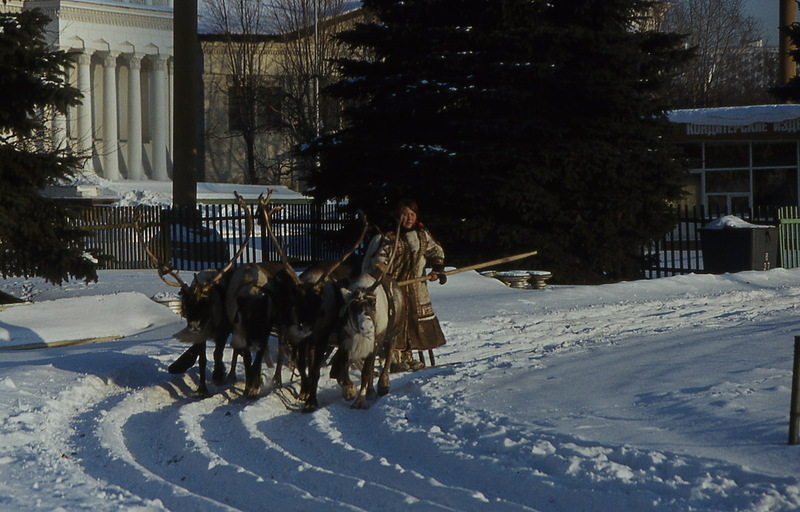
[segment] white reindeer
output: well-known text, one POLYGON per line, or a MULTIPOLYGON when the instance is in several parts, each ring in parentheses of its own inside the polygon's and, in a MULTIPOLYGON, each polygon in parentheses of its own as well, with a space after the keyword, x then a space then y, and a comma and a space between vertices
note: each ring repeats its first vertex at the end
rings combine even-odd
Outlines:
POLYGON ((393 349, 405 312, 405 305, 400 288, 395 280, 385 274, 378 279, 369 274, 362 274, 347 288, 341 288, 345 304, 342 310, 340 348, 347 356, 348 366, 353 363, 361 363, 361 386, 357 396, 353 384, 348 382, 351 389, 343 388, 343 395, 346 399, 356 397, 351 408, 364 409, 369 407, 368 400, 375 394, 373 385, 376 356, 384 359, 378 382, 378 395, 382 396, 388 393, 390 385, 389 370, 393 349))

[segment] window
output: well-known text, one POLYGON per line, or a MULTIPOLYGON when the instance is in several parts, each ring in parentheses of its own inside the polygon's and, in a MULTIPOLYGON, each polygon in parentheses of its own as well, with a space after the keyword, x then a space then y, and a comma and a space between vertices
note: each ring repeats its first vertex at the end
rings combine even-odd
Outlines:
POLYGON ((754 204, 761 206, 780 207, 785 206, 795 206, 798 204, 797 193, 797 168, 792 169, 779 169, 753 170, 753 198, 754 204))
POLYGON ((249 129, 260 131, 278 130, 284 126, 282 113, 284 95, 279 86, 261 86, 243 87, 229 86, 228 107, 229 131, 243 131, 249 129))
POLYGON ((705 169, 734 168, 747 168, 750 166, 749 151, 749 143, 743 143, 715 144, 707 143, 705 153, 705 169))
POLYGON ((749 171, 706 171, 706 193, 749 193, 750 189, 750 184, 749 171))
POLYGON ((753 167, 797 166, 797 146, 795 142, 780 142, 782 143, 774 142, 770 143, 753 143, 753 167))

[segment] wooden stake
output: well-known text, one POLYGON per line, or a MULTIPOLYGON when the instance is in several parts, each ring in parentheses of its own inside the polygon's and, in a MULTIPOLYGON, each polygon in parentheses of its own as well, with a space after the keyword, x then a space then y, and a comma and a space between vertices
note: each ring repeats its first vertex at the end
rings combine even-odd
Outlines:
MULTIPOLYGON (((531 256, 536 255, 539 251, 533 251, 525 253, 519 254, 485 262, 471 265, 448 271, 440 273, 447 276, 473 270, 475 270, 487 267, 521 259, 531 256)), ((404 286, 420 282, 426 281, 430 279, 429 275, 426 275, 415 278, 398 282, 397 285, 404 286)))
POLYGON ((790 409, 790 423, 788 444, 794 445, 798 444, 798 421, 800 418, 800 336, 795 336, 794 343, 793 380, 792 378, 791 400, 790 409))

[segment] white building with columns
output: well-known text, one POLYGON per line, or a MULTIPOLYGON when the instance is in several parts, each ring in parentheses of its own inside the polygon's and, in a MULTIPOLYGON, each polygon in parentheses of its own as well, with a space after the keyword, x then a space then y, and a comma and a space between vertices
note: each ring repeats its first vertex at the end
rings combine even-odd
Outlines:
POLYGON ((171 175, 172 115, 173 0, 11 0, 4 9, 24 9, 39 8, 52 20, 49 29, 53 47, 78 53, 76 66, 69 70, 69 80, 84 96, 82 104, 71 109, 66 116, 59 116, 53 120, 54 143, 60 146, 68 145, 75 153, 88 157, 83 170, 109 180, 169 180, 171 175))

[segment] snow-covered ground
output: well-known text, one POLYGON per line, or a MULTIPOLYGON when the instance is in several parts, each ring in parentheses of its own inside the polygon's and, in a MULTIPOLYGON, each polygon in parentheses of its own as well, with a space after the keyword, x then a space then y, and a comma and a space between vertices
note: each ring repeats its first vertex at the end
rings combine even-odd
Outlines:
POLYGON ((242 384, 211 388, 214 396, 201 401, 194 396, 196 369, 183 376, 171 376, 165 369, 186 347, 170 337, 183 326, 180 317, 148 298, 171 290, 152 272, 102 271, 99 284, 70 283, 57 289, 36 280, 0 280, 0 289, 34 301, 0 312, 0 448, 0 510, 97 511, 257 511, 407 511, 410 504, 420 511, 767 511, 800 509, 800 446, 787 445, 793 342, 800 329, 800 270, 778 269, 719 276, 695 275, 591 287, 552 286, 542 290, 515 290, 473 272, 453 276, 445 286, 431 285, 432 297, 449 343, 436 352, 442 367, 393 376, 392 391, 366 411, 350 410, 329 378, 322 379, 319 411, 302 415, 290 389, 266 388, 255 402, 242 398, 242 384), (99 343, 16 350, 18 345, 54 344, 97 337, 109 339, 99 343))

